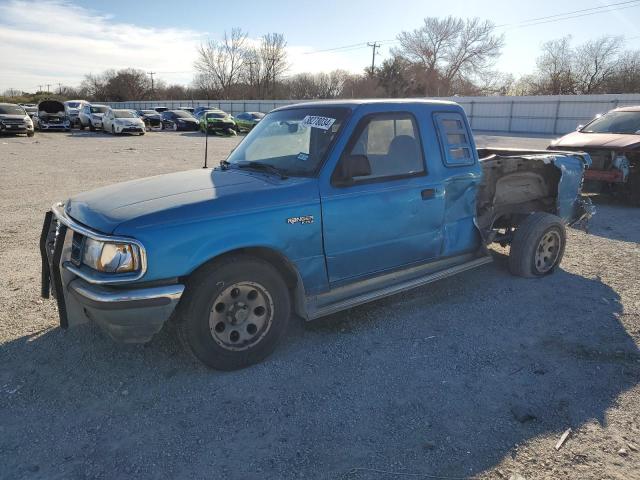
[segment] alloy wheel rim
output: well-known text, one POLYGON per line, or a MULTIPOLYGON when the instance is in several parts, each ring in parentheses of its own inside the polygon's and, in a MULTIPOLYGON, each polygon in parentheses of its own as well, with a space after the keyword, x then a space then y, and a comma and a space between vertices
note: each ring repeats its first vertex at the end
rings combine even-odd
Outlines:
POLYGON ((259 342, 269 331, 273 322, 274 310, 272 297, 262 285, 254 282, 239 282, 226 287, 212 302, 209 319, 209 326, 212 337, 217 344, 228 350, 236 351, 247 350, 259 342))
POLYGON ((561 240, 558 232, 554 230, 545 233, 541 238, 537 247, 534 261, 536 270, 540 273, 546 273, 554 267, 560 253, 561 240))

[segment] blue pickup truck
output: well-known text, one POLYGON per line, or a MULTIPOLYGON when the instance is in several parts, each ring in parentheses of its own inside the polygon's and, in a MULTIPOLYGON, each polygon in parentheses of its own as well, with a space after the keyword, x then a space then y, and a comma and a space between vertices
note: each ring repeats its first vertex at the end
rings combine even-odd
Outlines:
POLYGON ((306 102, 271 111, 217 168, 192 170, 126 182, 83 193, 53 206, 45 217, 40 244, 42 259, 42 295, 55 294, 62 328, 88 321, 98 323, 112 338, 126 342, 147 342, 168 322, 174 322, 186 348, 209 367, 231 370, 257 363, 273 351, 293 315, 311 320, 477 267, 491 261, 488 244, 510 245, 509 268, 515 276, 538 277, 552 273, 562 260, 566 239, 565 226, 590 217, 591 205, 581 196, 582 177, 591 160, 585 153, 476 148, 464 110, 456 103, 420 100, 306 102))

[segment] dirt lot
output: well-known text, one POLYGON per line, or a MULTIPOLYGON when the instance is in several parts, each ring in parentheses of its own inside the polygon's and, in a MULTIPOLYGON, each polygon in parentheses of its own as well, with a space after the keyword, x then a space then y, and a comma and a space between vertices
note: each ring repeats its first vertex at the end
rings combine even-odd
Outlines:
MULTIPOLYGON (((415 478, 591 479, 640 479, 640 211, 596 198, 599 210, 589 234, 570 229, 568 246, 561 272, 539 281, 514 278, 507 273, 505 252, 497 248, 494 264, 304 326, 296 322, 278 351, 263 364, 235 373, 210 372, 183 353, 170 332, 163 331, 147 346, 118 346, 90 324, 67 332, 59 330, 54 302, 40 300, 38 238, 44 211, 54 202, 84 190, 126 179, 201 167, 204 138, 198 134, 158 133, 132 138, 85 133, 37 135, 33 138, 0 138, 0 272, 0 477, 8 479, 229 478, 253 479, 318 478, 361 480, 415 478), (567 428, 573 432, 558 452, 553 447, 567 428)), ((480 144, 542 148, 548 140, 480 136, 480 144)), ((237 138, 213 138, 209 146, 210 157, 217 162, 236 144, 237 138)))

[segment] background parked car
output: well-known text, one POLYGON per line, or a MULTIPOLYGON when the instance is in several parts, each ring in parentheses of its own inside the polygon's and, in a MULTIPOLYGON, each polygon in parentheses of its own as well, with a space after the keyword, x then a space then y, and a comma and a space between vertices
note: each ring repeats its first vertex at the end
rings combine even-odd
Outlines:
POLYGON ((234 117, 236 123, 240 131, 249 131, 253 129, 257 124, 266 114, 259 112, 244 112, 239 114, 234 117))
POLYGON ((23 133, 30 137, 34 136, 34 127, 31 119, 23 107, 19 105, 6 103, 0 103, 0 134, 14 134, 23 133))
POLYGON ((640 106, 627 106, 612 110, 605 114, 598 116, 586 125, 578 126, 577 130, 551 142, 548 149, 582 151, 589 153, 593 164, 584 174, 585 183, 584 187, 585 191, 600 193, 614 193, 624 198, 629 204, 640 206, 640 106))
POLYGON ((178 131, 195 131, 199 129, 199 124, 196 118, 188 112, 181 110, 171 110, 169 111, 162 112, 162 121, 163 129, 178 131))
POLYGON ((192 114, 193 116, 195 108, 189 107, 184 107, 180 106, 178 110, 181 110, 186 111, 192 114))
POLYGON ((210 111, 203 111, 200 115, 200 130, 204 132, 208 130, 209 133, 222 133, 234 135, 238 129, 238 127, 232 116, 221 110, 212 110, 210 111))
POLYGON ((88 126, 91 131, 98 129, 102 129, 102 121, 104 113, 110 108, 105 105, 97 105, 85 104, 81 109, 79 115, 79 127, 81 131, 88 126))
POLYGON ((38 104, 38 111, 33 117, 34 128, 37 130, 61 130, 69 132, 71 128, 71 123, 65 107, 63 103, 56 100, 44 100, 38 104))
POLYGON ((164 107, 158 106, 159 107, 154 107, 153 110, 155 110, 157 112, 161 113, 165 111, 168 111, 169 109, 168 107, 164 107))
POLYGON ((24 108, 28 116, 31 117, 37 112, 37 105, 32 103, 29 103, 25 104, 18 104, 24 108))
POLYGON ((140 135, 144 135, 146 129, 143 120, 138 116, 134 110, 120 109, 113 109, 109 108, 103 117, 103 131, 113 133, 111 134, 136 133, 140 135))
POLYGON ((199 106, 194 108, 193 115, 197 118, 199 118, 200 114, 204 111, 209 111, 216 110, 215 108, 206 106, 199 106))
POLYGON ((64 102, 65 108, 67 109, 67 113, 69 117, 72 127, 80 126, 79 113, 84 105, 88 104, 88 102, 84 100, 70 100, 64 102))
POLYGON ((145 124, 147 130, 162 130, 162 118, 160 113, 154 110, 137 110, 136 112, 145 124))

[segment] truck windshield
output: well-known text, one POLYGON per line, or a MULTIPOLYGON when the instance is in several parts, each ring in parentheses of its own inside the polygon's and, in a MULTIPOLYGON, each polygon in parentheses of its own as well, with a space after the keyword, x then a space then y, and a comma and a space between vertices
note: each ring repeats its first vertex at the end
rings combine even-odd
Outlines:
POLYGON ((231 154, 227 160, 229 166, 250 166, 252 162, 269 165, 288 176, 313 176, 322 162, 328 150, 348 115, 349 110, 345 108, 295 108, 273 112, 264 117, 231 154))
POLYGON ((640 112, 630 111, 612 111, 594 120, 583 128, 581 131, 585 133, 601 133, 624 134, 640 134, 640 112))

